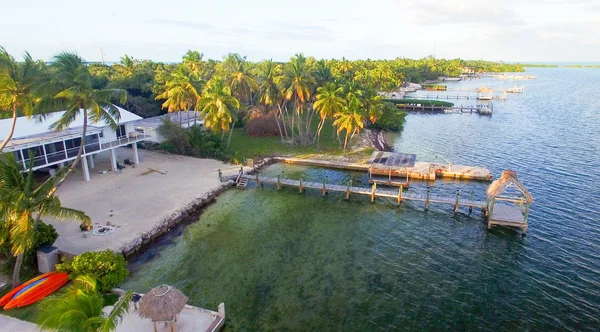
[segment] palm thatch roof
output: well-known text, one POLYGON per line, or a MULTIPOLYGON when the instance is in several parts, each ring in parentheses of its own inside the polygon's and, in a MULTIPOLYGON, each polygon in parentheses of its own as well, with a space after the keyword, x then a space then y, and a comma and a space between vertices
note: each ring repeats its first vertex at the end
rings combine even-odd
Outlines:
POLYGON ((531 194, 519 180, 517 179, 516 172, 512 170, 504 170, 500 178, 491 183, 487 190, 487 198, 490 199, 498 196, 504 192, 507 189, 512 186, 516 187, 524 196, 527 203, 533 203, 533 198, 531 194))
POLYGON ((480 87, 482 88, 477 89, 477 92, 480 93, 489 93, 493 91, 489 88, 485 86, 480 87))
POLYGON ((174 287, 163 284, 154 288, 142 297, 139 304, 139 315, 143 318, 148 318, 154 321, 170 321, 174 319, 175 315, 180 313, 184 308, 188 300, 188 298, 180 291, 174 287))

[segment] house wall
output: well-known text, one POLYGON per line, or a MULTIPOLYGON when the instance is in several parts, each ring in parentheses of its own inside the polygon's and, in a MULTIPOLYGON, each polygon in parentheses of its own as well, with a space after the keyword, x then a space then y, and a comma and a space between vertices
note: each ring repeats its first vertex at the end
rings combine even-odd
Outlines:
POLYGON ((116 140, 117 139, 115 130, 108 126, 103 128, 101 137, 100 138, 100 142, 103 143, 104 143, 116 140))

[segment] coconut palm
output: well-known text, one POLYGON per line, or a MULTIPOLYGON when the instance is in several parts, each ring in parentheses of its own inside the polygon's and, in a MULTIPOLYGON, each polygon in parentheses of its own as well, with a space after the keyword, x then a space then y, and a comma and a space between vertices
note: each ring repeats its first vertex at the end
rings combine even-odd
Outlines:
POLYGON ((233 129, 238 116, 237 111, 240 107, 240 103, 236 98, 232 96, 231 89, 222 78, 216 76, 209 80, 202 93, 202 97, 198 102, 196 106, 203 116, 206 126, 215 132, 222 131, 222 140, 226 130, 229 130, 229 135, 227 145, 229 148, 233 129))
POLYGON ((202 77, 202 73, 204 68, 203 64, 203 53, 200 53, 197 51, 188 50, 182 59, 184 65, 188 67, 192 74, 198 79, 202 77))
POLYGON ((75 168, 81 159, 83 153, 87 132, 88 120, 92 123, 103 121, 116 130, 120 115, 119 109, 111 102, 118 102, 122 104, 126 103, 127 91, 120 89, 94 89, 92 85, 92 77, 82 58, 73 53, 62 53, 54 57, 54 66, 56 74, 53 80, 43 84, 41 89, 45 95, 34 108, 34 112, 41 113, 40 117, 45 117, 48 112, 65 111, 59 119, 49 127, 58 131, 66 129, 82 115, 82 131, 81 142, 78 153, 68 172, 57 186, 63 183, 66 178, 75 168))
POLYGON ((234 96, 240 101, 244 100, 248 104, 252 104, 252 93, 258 90, 258 85, 255 79, 250 74, 250 65, 247 61, 245 56, 243 57, 236 53, 235 54, 229 53, 225 58, 223 65, 223 69, 225 74, 225 78, 234 96))
POLYGON ((129 77, 133 76, 136 68, 135 68, 138 63, 139 62, 132 57, 131 57, 126 54, 124 56, 120 58, 120 63, 115 65, 115 69, 120 73, 122 77, 129 77))
POLYGON ((333 83, 327 83, 326 85, 317 89, 316 100, 313 105, 313 107, 319 114, 321 119, 317 131, 317 149, 319 148, 320 136, 321 131, 326 120, 333 118, 334 114, 341 112, 343 109, 345 100, 342 97, 344 91, 342 87, 338 87, 333 83))
POLYGON ((65 175, 66 169, 61 169, 54 175, 40 185, 36 184, 32 169, 33 165, 33 158, 30 158, 30 163, 26 172, 22 172, 22 165, 15 160, 12 154, 6 154, 0 158, 0 221, 0 243, 6 242, 10 244, 12 254, 17 257, 13 275, 13 287, 19 286, 19 275, 24 253, 32 249, 36 225, 42 217, 48 217, 60 220, 75 220, 87 223, 91 222, 89 217, 84 212, 63 207, 58 197, 52 195, 56 185, 65 175))
MULTIPOLYGON (((301 123, 301 116, 305 104, 309 102, 311 94, 311 88, 315 82, 314 78, 312 75, 310 66, 308 65, 306 57, 302 54, 297 54, 291 58, 284 68, 284 77, 282 81, 282 85, 284 90, 286 100, 294 102, 295 111, 295 115, 297 118, 298 132, 300 139, 307 143, 310 133, 310 119, 308 119, 306 127, 306 132, 304 132, 301 123)), ((291 126, 292 132, 292 139, 294 132, 294 117, 292 117, 292 122, 291 126)))
MULTIPOLYGON (((188 111, 194 108, 200 97, 199 92, 201 88, 202 82, 198 77, 194 77, 189 70, 187 70, 185 66, 180 66, 170 74, 166 81, 164 91, 160 94, 156 96, 156 100, 162 99, 166 100, 162 103, 162 108, 166 108, 169 113, 175 112, 188 111)), ((180 127, 182 120, 180 112, 180 127)))
POLYGON ((111 311, 107 315, 103 310, 104 304, 104 299, 101 293, 99 293, 96 281, 94 277, 82 275, 76 278, 65 294, 46 298, 40 304, 38 323, 42 330, 48 330, 60 332, 80 331, 85 332, 107 332, 114 331, 122 320, 128 311, 133 292, 129 291, 117 301, 111 311))
POLYGON ((42 75, 39 63, 35 62, 28 53, 25 53, 22 63, 16 62, 3 47, 0 47, 0 112, 10 112, 12 119, 12 125, 6 137, 0 144, 0 153, 4 148, 13 136, 18 114, 20 112, 28 117, 31 117, 35 100, 34 91, 39 83, 42 75))
POLYGON ((362 105, 359 99, 351 96, 342 111, 335 114, 335 119, 334 124, 337 128, 338 136, 340 132, 345 131, 345 136, 343 148, 345 153, 347 148, 348 142, 351 141, 355 134, 359 132, 364 126, 365 118, 361 109, 362 105))
POLYGON ((273 109, 276 104, 277 108, 275 116, 282 141, 284 141, 283 131, 280 124, 279 119, 281 116, 281 109, 282 93, 279 87, 279 83, 281 80, 281 65, 276 64, 271 60, 266 60, 258 64, 257 68, 258 72, 258 77, 260 84, 258 90, 260 94, 260 102, 268 108, 273 109))

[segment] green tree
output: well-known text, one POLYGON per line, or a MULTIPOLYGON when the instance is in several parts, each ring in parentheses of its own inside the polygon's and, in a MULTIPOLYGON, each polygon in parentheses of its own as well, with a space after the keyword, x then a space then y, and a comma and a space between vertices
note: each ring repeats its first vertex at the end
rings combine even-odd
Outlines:
POLYGON ((320 87, 317 89, 316 100, 313 105, 313 107, 319 114, 321 119, 318 126, 316 138, 317 138, 317 149, 319 149, 320 139, 320 134, 326 120, 333 118, 334 114, 340 113, 343 109, 345 100, 343 98, 343 88, 335 86, 335 83, 327 83, 324 87, 320 87))
POLYGON ((28 117, 31 117, 35 100, 34 92, 40 82, 42 76, 40 64, 34 61, 28 53, 25 53, 22 63, 16 62, 3 47, 0 47, 0 112, 10 112, 12 119, 12 125, 6 137, 0 144, 0 153, 4 148, 13 136, 18 114, 20 112, 28 117))
POLYGON ((229 135, 227 143, 227 148, 229 147, 232 135, 233 128, 238 116, 237 111, 240 107, 240 103, 236 98, 232 96, 231 89, 222 78, 217 76, 209 80, 202 93, 202 97, 199 101, 196 107, 201 113, 204 118, 206 126, 215 132, 222 131, 222 140, 226 130, 229 130, 229 135))
POLYGON ((122 320, 127 312, 133 295, 133 291, 129 291, 117 301, 111 311, 107 314, 102 311, 105 304, 102 294, 98 292, 96 281, 94 277, 81 275, 76 278, 65 294, 57 296, 52 296, 45 299, 40 303, 40 309, 38 319, 38 323, 42 330, 49 330, 59 332, 81 331, 82 332, 107 332, 114 331, 122 320))
POLYGON ((223 68, 226 80, 231 89, 233 95, 240 101, 245 101, 246 105, 251 105, 253 103, 252 96, 253 92, 258 91, 258 85, 255 79, 250 75, 250 66, 245 57, 243 57, 236 53, 234 54, 230 53, 225 58, 223 64, 223 68))
MULTIPOLYGON (((282 71, 281 65, 276 64, 271 60, 266 60, 258 64, 257 71, 260 84, 258 90, 260 94, 259 100, 266 108, 275 113, 275 116, 282 142, 284 142, 283 130, 278 119, 282 117, 282 93, 279 87, 279 84, 282 78, 282 71), (278 109, 274 109, 276 105, 278 109)), ((284 130, 285 128, 285 122, 284 124, 284 130)))
POLYGON ((44 95, 34 109, 43 118, 48 112, 65 111, 59 119, 49 127, 60 131, 67 128, 82 115, 82 129, 81 142, 77 156, 65 176, 56 186, 61 185, 69 174, 75 169, 81 159, 83 153, 87 132, 88 120, 93 123, 103 121, 116 130, 120 116, 120 111, 112 102, 126 103, 127 91, 120 89, 94 89, 92 83, 92 77, 83 60, 77 55, 73 53, 62 53, 54 57, 53 66, 56 72, 54 79, 43 84, 41 89, 44 95))
POLYGON ((343 111, 339 112, 334 115, 335 119, 334 124, 337 128, 338 135, 341 131, 345 131, 345 136, 343 148, 345 153, 347 149, 348 142, 351 141, 355 134, 359 132, 364 126, 365 118, 361 109, 362 105, 359 99, 353 96, 351 96, 344 107, 343 111))
POLYGON ((295 110, 291 125, 292 139, 294 138, 294 118, 296 118, 298 133, 301 144, 307 144, 310 138, 310 112, 307 112, 307 118, 306 129, 302 125, 302 116, 305 104, 309 102, 311 95, 311 89, 315 82, 311 72, 311 68, 307 62, 307 58, 302 54, 297 54, 284 66, 284 77, 282 81, 282 85, 284 90, 286 100, 293 101, 295 110))
POLYGON ((201 89, 202 83, 200 79, 195 77, 183 66, 179 66, 176 70, 171 73, 167 79, 165 85, 163 92, 156 97, 156 99, 164 99, 163 108, 167 108, 168 113, 178 112, 180 119, 180 126, 182 122, 181 111, 196 110, 195 106, 200 98, 199 90, 201 89))
POLYGON ((52 195, 56 184, 65 176, 66 169, 62 169, 40 185, 37 185, 32 169, 33 165, 33 158, 30 158, 29 170, 22 173, 22 166, 14 158, 11 153, 0 158, 0 218, 2 222, 0 230, 0 243, 10 243, 12 253, 17 259, 14 269, 12 282, 14 288, 20 284, 19 275, 24 253, 33 248, 36 227, 40 219, 44 217, 49 217, 60 220, 75 220, 88 223, 92 221, 84 212, 63 207, 58 197, 52 195))

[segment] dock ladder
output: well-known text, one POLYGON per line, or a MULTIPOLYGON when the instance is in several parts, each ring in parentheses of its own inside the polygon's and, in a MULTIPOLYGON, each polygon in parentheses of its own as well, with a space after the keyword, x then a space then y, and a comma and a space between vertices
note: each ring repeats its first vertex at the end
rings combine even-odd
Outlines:
POLYGON ((237 189, 244 190, 246 187, 248 183, 248 178, 243 176, 243 168, 241 168, 237 177, 235 181, 237 189))

